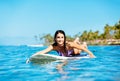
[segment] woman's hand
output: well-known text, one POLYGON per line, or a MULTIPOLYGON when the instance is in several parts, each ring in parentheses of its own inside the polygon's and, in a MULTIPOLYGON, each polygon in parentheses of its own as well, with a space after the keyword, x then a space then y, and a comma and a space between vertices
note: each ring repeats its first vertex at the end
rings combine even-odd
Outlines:
POLYGON ((91 56, 90 54, 90 58, 96 58, 96 56, 92 54, 91 56))
POLYGON ((38 52, 32 55, 32 57, 37 55, 41 54, 41 51, 38 52))

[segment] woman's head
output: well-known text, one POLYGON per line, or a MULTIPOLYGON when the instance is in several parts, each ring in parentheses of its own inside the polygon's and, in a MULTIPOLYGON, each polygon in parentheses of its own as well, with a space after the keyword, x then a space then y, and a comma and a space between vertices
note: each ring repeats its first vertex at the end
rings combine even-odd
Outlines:
POLYGON ((55 33, 54 37, 54 41, 56 44, 61 46, 65 45, 66 37, 65 32, 62 30, 57 30, 55 33))

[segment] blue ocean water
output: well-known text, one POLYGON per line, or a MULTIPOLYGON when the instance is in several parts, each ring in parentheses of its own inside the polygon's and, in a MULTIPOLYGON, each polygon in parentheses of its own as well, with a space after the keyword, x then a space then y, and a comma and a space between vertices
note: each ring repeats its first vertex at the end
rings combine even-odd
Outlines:
MULTIPOLYGON (((86 58, 78 60, 70 60, 67 65, 63 67, 63 68, 66 73, 64 74, 59 73, 56 69, 56 62, 53 62, 46 64, 41 65, 32 63, 26 64, 26 59, 39 50, 46 48, 47 47, 37 47, 19 46, 0 46, 0 81, 120 81, 120 46, 89 46, 89 49, 95 54, 97 58, 86 58)), ((56 54, 56 52, 52 51, 51 54, 56 54)))

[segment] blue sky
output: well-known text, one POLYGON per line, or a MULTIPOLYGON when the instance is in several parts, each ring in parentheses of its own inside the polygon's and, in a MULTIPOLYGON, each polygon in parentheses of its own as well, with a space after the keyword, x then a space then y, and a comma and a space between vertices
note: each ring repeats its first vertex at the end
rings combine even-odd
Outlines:
POLYGON ((80 32, 82 33, 85 30, 89 31, 90 30, 95 31, 99 30, 102 34, 105 24, 113 25, 117 23, 120 19, 120 0, 0 0, 0 45, 9 45, 30 44, 34 44, 36 43, 34 37, 36 35, 41 35, 49 33, 53 35, 56 30, 61 29, 65 31, 67 35, 71 35, 72 36, 77 33, 80 32))

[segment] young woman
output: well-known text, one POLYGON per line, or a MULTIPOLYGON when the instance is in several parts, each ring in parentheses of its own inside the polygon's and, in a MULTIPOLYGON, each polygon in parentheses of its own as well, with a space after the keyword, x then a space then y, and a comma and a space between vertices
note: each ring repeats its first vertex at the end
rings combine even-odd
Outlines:
MULTIPOLYGON (((81 53, 81 51, 84 51, 88 53, 91 58, 94 58, 95 57, 93 53, 87 49, 87 46, 85 42, 83 45, 80 45, 79 39, 77 38, 72 42, 70 42, 66 41, 66 36, 63 30, 58 30, 55 32, 54 39, 54 43, 44 50, 42 51, 40 51, 34 54, 33 56, 36 55, 43 54, 47 54, 45 53, 49 52, 53 50, 57 51, 60 56, 70 57, 71 56, 77 55, 81 53)), ((62 63, 57 65, 56 67, 60 73, 64 73, 63 69, 61 68, 68 63, 67 62, 66 60, 62 60, 62 63)))
POLYGON ((63 30, 58 30, 55 32, 54 39, 54 43, 44 50, 42 51, 40 51, 34 54, 33 56, 36 55, 40 54, 44 54, 53 50, 57 51, 60 56, 64 56, 67 57, 79 54, 82 52, 80 51, 84 51, 88 53, 91 58, 94 58, 95 57, 93 53, 87 49, 87 48, 86 44, 81 45, 77 43, 80 43, 78 41, 78 37, 75 41, 71 42, 66 41, 66 36, 63 30))

